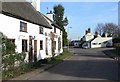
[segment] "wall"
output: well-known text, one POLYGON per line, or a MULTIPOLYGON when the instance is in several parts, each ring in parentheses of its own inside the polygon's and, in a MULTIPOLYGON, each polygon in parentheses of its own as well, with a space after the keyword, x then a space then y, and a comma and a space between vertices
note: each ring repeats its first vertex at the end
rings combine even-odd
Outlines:
POLYGON ((91 44, 91 48, 95 48, 106 47, 107 43, 103 43, 107 41, 110 43, 111 43, 112 46, 112 37, 98 37, 92 41, 91 44), (97 45, 92 45, 95 43, 97 45))
MULTIPOLYGON (((3 20, 0 20, 1 24, 0 22, 0 31, 4 33, 9 39, 15 39, 16 51, 16 52, 21 53, 22 51, 22 39, 24 39, 28 40, 28 45, 29 45, 29 36, 33 36, 34 37, 35 35, 35 39, 31 42, 33 43, 33 48, 34 46, 34 40, 37 40, 37 56, 38 60, 43 59, 47 58, 46 57, 46 56, 45 45, 46 47, 45 40, 45 35, 39 34, 39 26, 25 21, 10 17, 6 16, 2 14, 0 14, 0 18, 3 20), (20 32, 20 21, 28 23, 27 24, 27 29, 28 33, 22 32, 20 32), (40 50, 40 40, 43 40, 43 50, 40 50)), ((28 61, 28 52, 26 52, 26 56, 25 61, 29 62, 28 61)), ((29 50, 29 46, 28 46, 28 50, 29 50)), ((32 49, 34 50, 34 48, 32 49)))
POLYGON ((83 41, 89 41, 93 39, 94 37, 91 33, 87 33, 83 39, 83 41))
MULTIPOLYGON (((62 42, 63 44, 62 40, 62 36, 63 32, 61 30, 57 28, 53 26, 52 25, 52 29, 47 33, 53 32, 55 35, 56 37, 55 36, 54 41, 56 41, 56 51, 55 49, 56 56, 60 54, 61 53, 63 53, 63 49, 62 42), (58 40, 59 36, 61 39, 61 48, 59 52, 58 50, 58 40), (56 28, 56 32, 55 34, 54 32, 54 28, 56 28), (61 33, 59 32, 61 31, 61 33)), ((48 44, 49 44, 48 49, 49 49, 49 53, 47 57, 50 58, 48 57, 52 57, 52 53, 51 44, 52 46, 51 41, 49 41, 48 44)), ((48 22, 51 26, 52 22, 50 21, 51 20, 53 20, 52 16, 54 15, 50 14, 47 14, 47 17, 50 18, 50 20, 49 21, 46 17, 44 17, 48 22)))

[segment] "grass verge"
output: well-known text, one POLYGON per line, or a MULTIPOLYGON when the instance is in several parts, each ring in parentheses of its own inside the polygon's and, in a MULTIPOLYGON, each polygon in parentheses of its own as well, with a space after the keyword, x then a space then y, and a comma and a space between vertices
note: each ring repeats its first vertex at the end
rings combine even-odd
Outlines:
POLYGON ((115 48, 117 49, 113 49, 102 51, 109 57, 115 59, 116 57, 120 57, 120 48, 115 48))
POLYGON ((48 64, 57 64, 61 62, 66 58, 71 56, 71 53, 66 49, 64 49, 64 52, 58 56, 55 57, 51 59, 46 59, 48 60, 48 64))

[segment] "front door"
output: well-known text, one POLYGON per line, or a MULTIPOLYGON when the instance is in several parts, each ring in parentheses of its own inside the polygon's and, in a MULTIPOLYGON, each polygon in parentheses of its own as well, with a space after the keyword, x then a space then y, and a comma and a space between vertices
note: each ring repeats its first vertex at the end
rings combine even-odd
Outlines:
POLYGON ((32 63, 33 59, 33 49, 32 42, 32 38, 33 37, 29 36, 29 63, 32 63))
POLYGON ((38 61, 37 60, 37 40, 34 40, 34 62, 38 61))

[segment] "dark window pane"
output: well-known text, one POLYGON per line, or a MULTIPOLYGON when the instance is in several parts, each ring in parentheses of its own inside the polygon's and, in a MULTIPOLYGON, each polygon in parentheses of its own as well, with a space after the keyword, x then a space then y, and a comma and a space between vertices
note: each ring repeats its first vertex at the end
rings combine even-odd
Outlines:
POLYGON ((23 32, 27 32, 27 23, 21 22, 20 23, 20 31, 23 32))
POLYGON ((42 34, 44 33, 44 29, 41 25, 41 27, 39 27, 39 33, 42 34))
POLYGON ((27 52, 27 40, 22 40, 22 52, 27 52))
POLYGON ((43 50, 43 41, 40 41, 40 50, 43 50))

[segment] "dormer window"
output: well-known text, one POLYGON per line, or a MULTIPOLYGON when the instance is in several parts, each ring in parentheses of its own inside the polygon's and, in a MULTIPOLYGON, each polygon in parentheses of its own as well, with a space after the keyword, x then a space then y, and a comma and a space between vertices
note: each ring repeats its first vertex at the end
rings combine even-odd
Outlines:
POLYGON ((20 32, 27 32, 27 23, 23 22, 20 22, 20 32))
POLYGON ((41 25, 39 28, 39 32, 40 34, 44 34, 44 29, 41 25))

